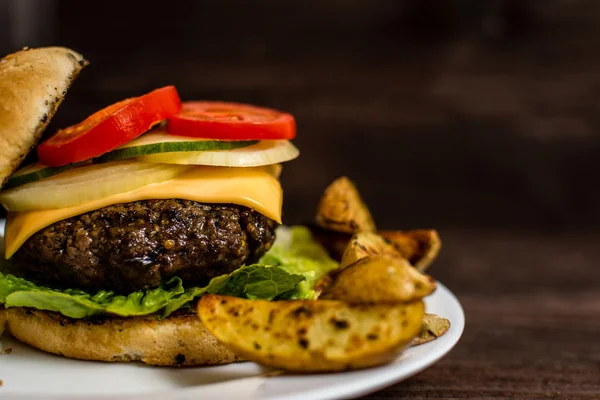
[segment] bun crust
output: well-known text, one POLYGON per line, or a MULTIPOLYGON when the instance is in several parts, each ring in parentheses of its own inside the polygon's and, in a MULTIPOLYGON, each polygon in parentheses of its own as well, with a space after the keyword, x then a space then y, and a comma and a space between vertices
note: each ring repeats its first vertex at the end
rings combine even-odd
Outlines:
POLYGON ((133 317, 101 317, 97 319, 80 320, 68 318, 59 313, 15 307, 0 310, 0 320, 4 312, 7 332, 20 341, 47 352, 75 359, 115 362, 128 362, 137 361, 152 365, 167 366, 188 366, 222 364, 241 361, 232 351, 220 344, 217 340, 206 328, 195 313, 182 313, 170 316, 162 321, 153 316, 133 317))
POLYGON ((0 188, 5 185, 6 180, 18 167, 25 157, 36 144, 62 101, 70 85, 87 62, 82 55, 70 49, 59 47, 49 47, 45 48, 24 49, 0 59, 0 148, 2 152, 0 159, 0 188))

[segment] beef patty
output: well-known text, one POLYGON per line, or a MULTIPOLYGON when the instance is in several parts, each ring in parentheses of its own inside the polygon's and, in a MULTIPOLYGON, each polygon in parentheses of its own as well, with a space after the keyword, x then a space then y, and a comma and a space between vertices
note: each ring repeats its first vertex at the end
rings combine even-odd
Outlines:
POLYGON ((156 287, 173 276, 180 276, 187 285, 204 285, 213 277, 228 273, 242 266, 257 261, 271 246, 275 237, 276 222, 257 212, 243 206, 207 204, 184 200, 170 199, 140 201, 110 206, 61 221, 49 226, 33 235, 15 254, 13 265, 27 277, 61 287, 115 290, 120 293, 127 293, 156 287))

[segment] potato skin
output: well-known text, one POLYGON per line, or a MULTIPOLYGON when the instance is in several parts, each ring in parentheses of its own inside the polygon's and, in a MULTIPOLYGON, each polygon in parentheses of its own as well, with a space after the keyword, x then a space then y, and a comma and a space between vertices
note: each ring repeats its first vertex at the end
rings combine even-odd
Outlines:
POLYGON ((328 186, 324 192, 317 208, 316 219, 317 224, 323 228, 338 232, 347 233, 353 233, 365 231, 376 231, 375 224, 367 206, 362 199, 356 187, 347 177, 344 176, 337 179, 328 186))
POLYGON ((325 372, 364 368, 382 364, 391 360, 408 345, 421 330, 425 304, 420 300, 404 304, 351 304, 329 300, 307 301, 273 301, 247 300, 227 296, 205 295, 199 303, 198 313, 205 326, 223 343, 240 356, 266 366, 297 372, 325 372))
POLYGON ((418 345, 426 343, 432 341, 445 334, 450 328, 451 324, 449 320, 434 314, 425 314, 423 321, 423 327, 421 331, 418 336, 414 339, 412 345, 418 345))
POLYGON ((410 261, 413 266, 423 273, 433 262, 437 257, 441 249, 441 240, 437 231, 429 229, 418 229, 420 230, 400 231, 378 231, 379 234, 394 244, 400 251, 403 256, 410 261))
POLYGON ((340 267, 343 268, 353 264, 361 259, 369 256, 382 255, 399 258, 403 257, 398 248, 391 242, 374 232, 359 232, 354 234, 343 253, 340 267))
MULTIPOLYGON (((381 230, 376 233, 391 242, 392 242, 403 258, 407 259, 414 266, 421 271, 425 271, 436 259, 441 249, 441 240, 436 230, 420 229, 418 230, 395 231, 389 230, 381 230)), ((331 231, 318 226, 310 226, 314 238, 327 250, 331 257, 340 262, 344 252, 352 237, 350 234, 331 231)))
POLYGON ((408 302, 418 300, 434 292, 437 286, 432 278, 419 272, 404 259, 398 257, 394 258, 379 255, 364 258, 340 271, 322 293, 319 299, 332 299, 355 303, 386 303, 390 304, 408 302))

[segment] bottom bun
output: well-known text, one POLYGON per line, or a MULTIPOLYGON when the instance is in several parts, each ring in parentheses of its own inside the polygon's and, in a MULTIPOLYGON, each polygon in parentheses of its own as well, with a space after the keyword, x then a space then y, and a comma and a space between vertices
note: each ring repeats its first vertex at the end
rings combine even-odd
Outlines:
POLYGON ((167 366, 186 366, 224 364, 242 360, 221 344, 217 340, 206 328, 195 313, 180 313, 172 315, 162 321, 153 316, 131 317, 97 317, 81 320, 68 318, 59 313, 15 307, 0 311, 0 321, 5 317, 6 331, 20 341, 47 352, 75 359, 116 362, 130 362, 137 361, 152 365, 167 366))

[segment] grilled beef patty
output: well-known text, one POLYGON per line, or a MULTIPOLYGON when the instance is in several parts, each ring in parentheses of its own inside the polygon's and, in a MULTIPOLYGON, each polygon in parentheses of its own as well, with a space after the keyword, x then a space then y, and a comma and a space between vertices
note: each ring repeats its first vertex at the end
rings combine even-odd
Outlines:
POLYGON ((173 276, 180 276, 187 285, 204 285, 213 277, 228 273, 242 266, 257 261, 271 246, 275 237, 276 222, 261 214, 243 206, 206 204, 185 200, 169 199, 140 201, 110 206, 61 221, 49 226, 33 235, 15 254, 13 265, 27 277, 61 287, 115 290, 123 294, 156 287, 173 276))

